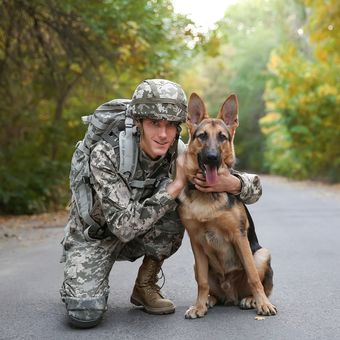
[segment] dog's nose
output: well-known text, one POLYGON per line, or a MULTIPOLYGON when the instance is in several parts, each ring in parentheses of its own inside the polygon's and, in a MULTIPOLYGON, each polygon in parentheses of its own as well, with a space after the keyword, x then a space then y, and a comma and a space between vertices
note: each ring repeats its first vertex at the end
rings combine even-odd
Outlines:
POLYGON ((217 149, 211 148, 210 149, 206 148, 207 149, 204 149, 202 153, 200 153, 198 158, 199 160, 199 164, 203 166, 206 165, 217 167, 220 165, 221 158, 219 153, 217 149))
POLYGON ((218 153, 216 151, 210 150, 206 153, 206 157, 207 161, 212 162, 216 162, 218 159, 218 153))
POLYGON ((210 164, 214 164, 218 163, 219 159, 219 153, 214 150, 208 150, 205 156, 207 158, 205 158, 207 163, 210 164))

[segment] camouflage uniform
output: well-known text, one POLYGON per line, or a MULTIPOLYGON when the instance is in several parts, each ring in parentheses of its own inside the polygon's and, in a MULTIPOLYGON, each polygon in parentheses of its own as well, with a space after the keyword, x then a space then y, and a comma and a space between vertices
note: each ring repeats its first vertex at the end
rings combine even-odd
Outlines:
MULTIPOLYGON (((63 240, 65 268, 61 294, 70 315, 81 312, 84 319, 94 319, 106 310, 109 287, 109 276, 112 266, 116 260, 124 260, 133 261, 142 256, 148 255, 160 261, 167 258, 177 251, 181 244, 184 232, 184 228, 180 221, 176 210, 177 202, 166 192, 166 187, 169 182, 169 169, 174 161, 168 154, 156 161, 152 160, 140 150, 138 158, 137 169, 133 179, 143 181, 148 178, 157 178, 159 183, 158 187, 140 188, 131 188, 126 179, 118 172, 119 166, 119 155, 111 145, 104 141, 99 141, 91 152, 90 163, 94 196, 94 203, 91 215, 94 220, 106 229, 106 237, 102 239, 86 240, 83 232, 86 226, 79 216, 74 202, 72 203, 70 216, 65 231, 65 236, 63 240)), ((244 203, 251 203, 257 201, 261 194, 261 185, 257 176, 232 172, 241 179, 242 189, 239 196, 244 203)), ((142 107, 139 112, 144 112, 142 107)))

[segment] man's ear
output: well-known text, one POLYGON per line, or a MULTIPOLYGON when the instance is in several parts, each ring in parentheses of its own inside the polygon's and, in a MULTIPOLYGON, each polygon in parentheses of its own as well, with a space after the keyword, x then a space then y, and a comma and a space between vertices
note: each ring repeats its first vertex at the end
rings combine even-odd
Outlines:
POLYGON ((188 108, 188 114, 187 123, 189 127, 190 131, 196 128, 197 126, 203 119, 208 118, 208 115, 203 101, 196 93, 192 93, 189 99, 188 108))
POLYGON ((239 124, 238 117, 238 103, 237 96, 234 94, 230 94, 223 104, 217 117, 218 119, 222 119, 228 127, 229 128, 232 135, 232 137, 235 133, 235 131, 239 124))

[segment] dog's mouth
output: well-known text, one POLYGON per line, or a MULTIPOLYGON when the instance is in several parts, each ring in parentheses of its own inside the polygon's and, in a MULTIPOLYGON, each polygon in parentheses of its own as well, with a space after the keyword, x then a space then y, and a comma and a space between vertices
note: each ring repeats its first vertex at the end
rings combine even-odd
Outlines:
POLYGON ((218 174, 218 170, 217 166, 213 165, 204 164, 205 170, 205 176, 207 184, 210 186, 215 184, 217 180, 218 174))
POLYGON ((206 157, 202 156, 202 154, 198 154, 198 162, 199 166, 205 177, 207 184, 210 186, 215 184, 217 180, 218 174, 219 157, 214 158, 213 160, 207 161, 206 157))

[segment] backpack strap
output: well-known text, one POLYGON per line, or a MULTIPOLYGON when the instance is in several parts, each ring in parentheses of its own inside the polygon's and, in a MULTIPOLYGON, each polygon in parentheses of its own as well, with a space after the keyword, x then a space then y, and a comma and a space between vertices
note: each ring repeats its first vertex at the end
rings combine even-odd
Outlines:
POLYGON ((139 180, 133 180, 129 182, 130 186, 130 187, 134 188, 143 189, 141 188, 152 187, 157 188, 160 182, 160 180, 156 178, 149 178, 143 181, 139 180))
POLYGON ((104 133, 102 135, 102 139, 109 143, 110 144, 114 147, 115 147, 117 143, 116 144, 117 139, 111 133, 111 131, 113 127, 115 124, 114 120, 108 127, 104 133))
POLYGON ((81 217, 88 227, 84 231, 84 236, 87 241, 91 240, 91 237, 89 237, 89 230, 91 227, 91 231, 95 234, 102 228, 90 215, 88 207, 92 207, 93 199, 92 194, 92 190, 90 186, 90 177, 82 177, 82 181, 79 185, 77 190, 79 197, 75 200, 77 207, 78 212, 80 217, 81 217))
POLYGON ((89 196, 88 190, 91 190, 91 188, 88 184, 83 177, 83 183, 79 186, 80 200, 84 204, 77 209, 81 208, 80 209, 82 210, 78 210, 79 214, 80 215, 87 226, 85 230, 83 232, 85 240, 90 242, 94 238, 90 235, 95 235, 100 238, 100 236, 104 234, 105 232, 104 228, 101 226, 91 217, 87 207, 92 205, 92 191, 89 196), (91 200, 88 203, 87 200, 91 200))
POLYGON ((80 141, 76 144, 76 148, 77 148, 82 151, 85 155, 89 156, 90 154, 90 150, 84 145, 84 141, 80 141))
POLYGON ((119 143, 120 157, 119 172, 124 175, 128 175, 129 178, 133 178, 136 170, 138 159, 137 131, 136 126, 134 126, 132 117, 127 116, 125 120, 125 131, 121 131, 119 135, 119 143))

